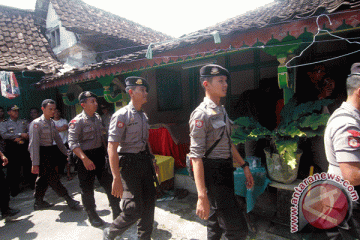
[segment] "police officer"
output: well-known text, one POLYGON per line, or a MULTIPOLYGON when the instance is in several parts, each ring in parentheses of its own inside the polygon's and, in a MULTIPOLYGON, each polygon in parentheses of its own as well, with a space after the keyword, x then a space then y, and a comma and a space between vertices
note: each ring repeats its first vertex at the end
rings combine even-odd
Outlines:
POLYGON ((10 189, 11 196, 17 196, 20 191, 20 182, 23 176, 25 181, 30 181, 31 177, 31 163, 29 153, 27 150, 28 144, 28 125, 27 121, 19 118, 19 107, 16 105, 12 105, 8 107, 7 112, 9 116, 8 120, 0 123, 0 132, 1 136, 5 141, 5 151, 8 158, 10 160, 7 166, 7 179, 10 189), (23 175, 21 175, 21 170, 23 167, 23 175))
MULTIPOLYGON (((13 216, 19 213, 20 211, 21 210, 10 208, 9 205, 10 198, 9 194, 9 190, 8 185, 5 178, 4 172, 0 169, 0 191, 2 194, 2 196, 0 198, 0 205, 1 217, 4 218, 13 216)), ((2 166, 6 166, 8 164, 8 160, 6 156, 0 151, 0 156, 2 164, 2 166)))
POLYGON ((75 154, 78 157, 77 164, 78 175, 81 189, 82 202, 88 215, 91 225, 97 227, 104 224, 103 220, 97 215, 94 194, 94 187, 95 175, 99 181, 101 186, 105 189, 113 214, 114 220, 120 213, 120 198, 111 195, 111 189, 112 177, 105 164, 106 160, 105 161, 106 152, 104 138, 104 131, 100 116, 96 111, 98 107, 97 96, 93 93, 89 91, 81 92, 78 98, 80 103, 84 110, 69 122, 69 133, 68 137, 69 147, 75 154))
POLYGON ((129 77, 125 79, 126 87, 126 92, 129 94, 131 99, 130 103, 113 114, 110 122, 108 142, 108 151, 111 170, 114 178, 112 188, 112 194, 121 198, 122 213, 116 218, 109 228, 104 229, 104 239, 113 239, 117 236, 122 234, 133 224, 140 219, 137 225, 138 229, 138 238, 142 240, 150 240, 154 221, 154 217, 156 190, 154 185, 155 173, 158 170, 154 156, 150 152, 149 143, 148 145, 149 129, 148 119, 141 106, 146 103, 149 89, 149 85, 145 79, 140 77, 129 77), (119 164, 119 155, 120 157, 120 167, 119 164))
MULTIPOLYGON (((341 176, 344 180, 348 180, 355 188, 359 195, 360 191, 360 63, 354 63, 351 68, 351 74, 348 76, 346 84, 347 88, 347 100, 333 113, 328 121, 325 131, 324 138, 326 156, 329 163, 328 172, 341 176)), ((335 239, 360 239, 360 210, 358 202, 353 202, 354 206, 352 216, 348 221, 349 228, 338 228, 337 235, 343 236, 335 239)), ((330 233, 334 238, 334 234, 327 231, 327 235, 330 236, 330 233)))
POLYGON ((254 181, 247 162, 243 160, 233 144, 231 142, 231 122, 224 107, 220 105, 221 98, 226 96, 230 74, 226 69, 218 65, 211 64, 205 66, 200 69, 200 81, 205 90, 205 96, 204 100, 191 114, 189 123, 190 127, 190 137, 191 141, 190 150, 190 158, 193 165, 194 175, 198 196, 196 214, 202 219, 208 219, 207 231, 208 239, 214 240, 220 239, 223 233, 227 239, 245 239, 248 231, 246 221, 238 203, 234 191, 233 164, 233 160, 243 167, 246 179, 246 188, 252 188, 254 181))
POLYGON ((70 197, 67 190, 60 181, 59 176, 56 170, 57 162, 55 161, 57 156, 61 154, 67 155, 67 150, 63 143, 52 119, 51 119, 54 115, 56 107, 56 103, 51 99, 47 99, 42 102, 42 107, 43 115, 31 122, 29 132, 30 141, 29 146, 29 150, 32 162, 32 173, 39 175, 36 181, 35 191, 34 198, 35 196, 34 210, 43 210, 51 207, 54 205, 44 201, 45 193, 49 185, 59 196, 64 198, 71 209, 80 210, 79 202, 70 197), (52 145, 55 140, 56 145, 52 145))

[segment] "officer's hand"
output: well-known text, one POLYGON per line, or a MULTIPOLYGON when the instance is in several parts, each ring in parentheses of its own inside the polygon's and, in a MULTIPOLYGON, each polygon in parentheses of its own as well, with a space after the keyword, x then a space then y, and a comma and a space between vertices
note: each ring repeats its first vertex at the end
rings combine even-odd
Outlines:
POLYGON ((25 139, 29 139, 27 138, 29 137, 27 133, 21 133, 21 137, 25 139))
POLYGON ((205 197, 199 197, 197 203, 196 214, 202 219, 208 220, 210 211, 210 206, 209 201, 207 196, 205 197))
POLYGON ((24 140, 20 137, 19 138, 15 138, 14 140, 17 144, 18 143, 22 141, 24 140))
POLYGON ((253 177, 250 171, 250 169, 248 166, 244 168, 244 172, 246 179, 246 187, 247 189, 251 189, 253 187, 254 183, 253 177))
POLYGON ((118 178, 114 178, 113 180, 112 187, 112 195, 118 198, 122 198, 123 192, 123 188, 122 184, 121 179, 119 176, 118 178))
POLYGON ((2 162, 3 160, 2 166, 6 166, 8 164, 8 160, 5 156, 2 158, 2 162))
POLYGON ((87 170, 92 171, 90 170, 95 170, 95 168, 96 168, 94 164, 89 158, 86 158, 82 160, 84 165, 87 170))
POLYGON ((159 170, 160 172, 159 167, 156 162, 152 163, 154 164, 154 167, 156 175, 159 175, 159 170))
POLYGON ((33 165, 35 166, 32 166, 31 172, 34 174, 39 174, 39 166, 37 165, 33 165))

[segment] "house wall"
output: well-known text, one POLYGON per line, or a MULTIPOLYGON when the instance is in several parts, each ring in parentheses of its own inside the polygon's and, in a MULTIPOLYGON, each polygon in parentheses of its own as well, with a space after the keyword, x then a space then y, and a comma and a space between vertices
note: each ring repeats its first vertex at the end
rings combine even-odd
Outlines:
MULTIPOLYGON (((15 104, 20 107, 20 118, 28 119, 29 115, 29 112, 32 107, 37 107, 40 111, 42 101, 49 98, 56 100, 56 89, 49 89, 45 91, 41 91, 35 88, 34 84, 40 81, 40 77, 28 77, 24 75, 20 72, 21 73, 15 73, 20 89, 20 96, 16 98, 12 99, 8 99, 4 97, 0 96, 0 106, 4 108, 5 112, 8 106, 15 104)), ((6 112, 5 118, 9 117, 6 112)))
POLYGON ((158 106, 158 96, 156 80, 156 71, 154 70, 144 72, 141 76, 147 79, 150 85, 150 92, 148 98, 148 102, 144 106, 144 110, 148 113, 149 117, 150 124, 165 123, 177 123, 177 124, 181 123, 188 122, 191 111, 190 106, 190 90, 188 82, 188 76, 187 72, 182 70, 181 66, 177 66, 169 69, 177 71, 181 74, 182 107, 180 109, 168 111, 159 111, 158 106))
POLYGON ((50 39, 50 34, 53 29, 59 27, 60 33, 60 45, 53 48, 54 53, 55 53, 60 61, 73 67, 81 67, 89 64, 96 63, 95 56, 96 58, 96 53, 87 47, 82 45, 77 39, 76 34, 70 31, 66 30, 62 25, 61 21, 54 8, 50 1, 49 5, 47 17, 46 22, 46 34, 48 39, 50 39))
POLYGON ((46 34, 49 40, 50 38, 50 31, 58 26, 60 30, 60 45, 54 48, 53 47, 54 54, 58 54, 62 51, 70 47, 71 47, 77 43, 76 35, 72 32, 68 31, 63 27, 59 17, 56 12, 51 2, 49 4, 47 17, 46 22, 46 34))

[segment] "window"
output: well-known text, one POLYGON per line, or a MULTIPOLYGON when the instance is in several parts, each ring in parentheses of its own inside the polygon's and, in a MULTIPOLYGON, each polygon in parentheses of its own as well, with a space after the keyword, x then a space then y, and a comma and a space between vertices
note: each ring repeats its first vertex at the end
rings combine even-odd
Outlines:
POLYGON ((60 32, 59 27, 56 27, 55 29, 50 32, 50 39, 51 47, 54 48, 60 45, 60 32))
POLYGON ((158 111, 166 111, 177 110, 182 108, 182 93, 181 76, 180 72, 175 71, 171 70, 160 69, 156 71, 156 80, 158 100, 158 111))

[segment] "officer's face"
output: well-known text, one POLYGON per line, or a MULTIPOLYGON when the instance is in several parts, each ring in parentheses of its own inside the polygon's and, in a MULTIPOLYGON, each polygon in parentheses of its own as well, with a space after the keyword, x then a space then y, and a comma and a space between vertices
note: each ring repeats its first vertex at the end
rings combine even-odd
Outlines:
POLYGON ((38 110, 35 109, 31 109, 30 112, 30 117, 31 119, 35 119, 39 117, 39 115, 38 110))
POLYGON ((54 115, 56 108, 56 104, 47 104, 45 108, 43 107, 41 108, 46 119, 47 117, 47 119, 50 118, 54 117, 54 115))
POLYGON ((217 97, 224 97, 226 96, 228 84, 227 83, 227 77, 225 76, 216 76, 214 77, 213 77, 211 82, 206 81, 204 82, 208 82, 204 85, 207 92, 211 95, 217 97))
POLYGON ((11 119, 16 119, 14 120, 18 119, 19 115, 19 110, 11 110, 9 111, 8 112, 8 113, 11 119))
POLYGON ((98 105, 96 98, 92 97, 88 98, 87 98, 86 102, 82 104, 83 107, 86 112, 91 115, 97 111, 98 105))
POLYGON ((143 104, 147 102, 147 98, 148 92, 146 91, 146 87, 142 86, 137 86, 132 92, 130 95, 132 99, 132 101, 142 105, 143 104))

